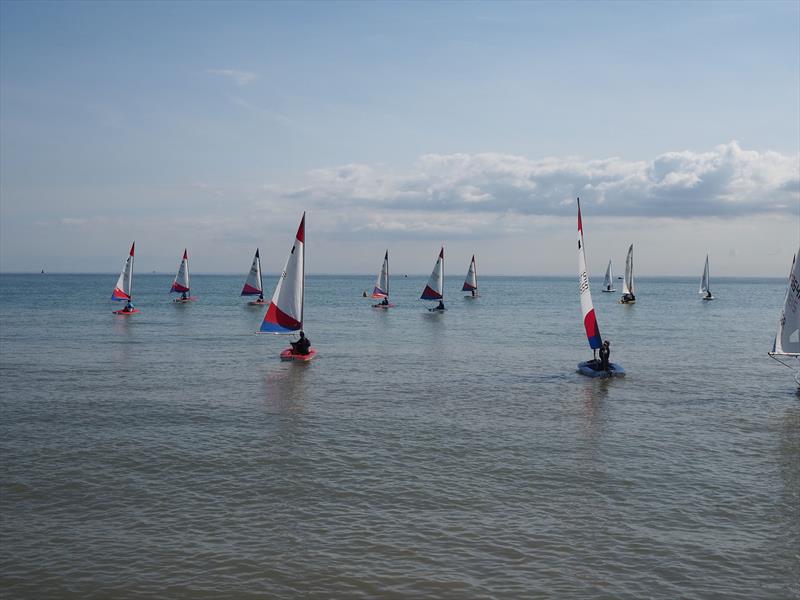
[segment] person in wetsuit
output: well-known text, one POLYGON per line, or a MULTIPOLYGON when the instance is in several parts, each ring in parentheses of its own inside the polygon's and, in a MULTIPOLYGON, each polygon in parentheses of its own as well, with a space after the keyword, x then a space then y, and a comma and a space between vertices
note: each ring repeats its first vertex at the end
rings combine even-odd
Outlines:
POLYGON ((180 300, 185 301, 188 299, 187 292, 182 292, 180 300))
POLYGON ((124 306, 123 312, 131 312, 134 310, 134 306, 130 300, 128 300, 125 307, 124 306))
POLYGON ((385 297, 380 304, 384 306, 388 306, 389 304, 388 297, 385 297))
POLYGON ((443 301, 444 300, 440 300, 438 305, 436 308, 436 310, 445 310, 445 307, 443 301))
POLYGON ((626 303, 635 301, 635 296, 631 294, 625 293, 622 297, 621 299, 623 303, 626 303))
POLYGON ((309 351, 311 346, 310 341, 305 335, 302 329, 299 333, 300 337, 298 341, 294 342, 290 342, 294 354, 305 355, 309 354, 309 351))
POLYGON ((610 371, 609 361, 610 355, 610 341, 605 341, 601 347, 599 351, 600 359, 600 365, 602 370, 606 371, 610 371))

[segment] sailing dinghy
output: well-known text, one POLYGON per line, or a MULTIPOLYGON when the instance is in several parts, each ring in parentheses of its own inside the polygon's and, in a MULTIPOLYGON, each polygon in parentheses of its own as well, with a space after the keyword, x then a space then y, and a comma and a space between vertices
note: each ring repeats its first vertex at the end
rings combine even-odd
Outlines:
POLYGON ((626 258, 625 271, 623 285, 623 293, 619 302, 623 304, 632 304, 636 302, 634 287, 633 253, 633 244, 630 244, 626 258))
POLYGON ((442 247, 428 282, 420 298, 423 300, 438 300, 439 304, 433 308, 427 308, 430 312, 446 310, 443 301, 443 291, 444 249, 442 247))
POLYGON ((180 297, 173 300, 176 303, 185 303, 194 301, 198 298, 190 295, 189 267, 188 266, 188 252, 186 248, 170 291, 170 293, 181 293, 180 297))
MULTIPOLYGON (((304 212, 293 244, 258 333, 289 334, 303 333, 304 295, 305 272, 304 267, 305 212, 304 212)), ((280 353, 281 360, 306 362, 312 360, 316 355, 317 351, 309 346, 307 353, 300 353, 293 345, 280 353)))
POLYGON ((134 256, 135 242, 133 242, 127 259, 120 274, 111 298, 114 301, 126 301, 126 306, 122 309, 113 311, 113 314, 125 316, 141 312, 135 308, 132 302, 132 275, 134 256))
MULTIPOLYGON (((596 318, 595 312, 592 301, 586 264, 580 205, 578 198, 578 263, 580 298, 584 326, 590 347, 596 357, 596 352, 603 344, 596 318)), ((601 377, 624 376, 626 371, 617 363, 609 363, 608 370, 603 369, 599 360, 595 357, 591 360, 579 363, 577 372, 589 377, 601 377)))
POLYGON ((602 292, 615 292, 616 290, 613 286, 612 265, 612 261, 613 260, 609 259, 608 265, 606 270, 602 292))
POLYGON ((396 305, 389 302, 389 273, 388 250, 387 248, 380 272, 379 273, 372 293, 370 298, 381 300, 381 302, 371 305, 375 308, 387 309, 395 306, 396 305))
POLYGON ((473 255, 467 273, 464 283, 462 287, 462 291, 471 293, 469 297, 473 298, 478 297, 478 289, 476 268, 475 255, 473 255))
POLYGON ((707 254, 705 262, 704 272, 701 278, 700 288, 698 293, 703 295, 702 301, 703 300, 707 301, 715 299, 711 293, 709 282, 709 265, 708 254, 707 254))
POLYGON ((797 369, 795 380, 800 386, 800 265, 798 259, 800 255, 800 248, 798 254, 794 255, 783 306, 779 320, 778 327, 772 350, 768 355, 787 367, 797 369), (794 364, 784 362, 791 359, 794 364))
POLYGON ((258 298, 247 303, 255 306, 266 304, 263 294, 263 285, 259 250, 257 247, 251 267, 241 293, 241 296, 258 296, 258 298))

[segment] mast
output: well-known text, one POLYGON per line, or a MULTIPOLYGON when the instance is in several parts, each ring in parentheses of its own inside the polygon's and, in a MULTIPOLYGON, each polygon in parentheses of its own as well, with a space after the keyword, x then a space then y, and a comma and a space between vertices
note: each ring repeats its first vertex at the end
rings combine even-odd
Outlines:
POLYGON ((385 254, 386 268, 386 291, 387 301, 388 301, 390 289, 389 288, 389 278, 390 280, 389 273, 388 251, 388 249, 387 249, 385 254))
POLYGON ((477 275, 477 268, 475 259, 475 255, 473 253, 472 261, 473 265, 473 269, 475 276, 475 284, 476 292, 478 288, 477 275))
POLYGON ((261 291, 259 298, 263 300, 263 289, 264 291, 263 283, 262 268, 261 270, 260 255, 259 248, 257 248, 256 255, 258 267, 259 281, 259 287, 261 291))
POLYGON ((128 292, 129 298, 129 302, 132 302, 133 295, 132 292, 132 278, 134 262, 134 254, 135 240, 132 244, 130 253, 131 261, 131 265, 129 283, 129 288, 128 292))
POLYGON ((306 245, 305 240, 305 218, 306 214, 304 210, 302 221, 303 236, 302 245, 302 264, 301 287, 301 301, 300 324, 300 329, 303 330, 304 314, 304 306, 305 284, 305 249, 306 245))

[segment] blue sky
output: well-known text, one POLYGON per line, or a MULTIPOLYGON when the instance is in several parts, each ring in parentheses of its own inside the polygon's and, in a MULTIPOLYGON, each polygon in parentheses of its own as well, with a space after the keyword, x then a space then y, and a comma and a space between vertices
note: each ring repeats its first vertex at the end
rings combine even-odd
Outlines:
POLYGON ((132 238, 137 238, 140 269, 173 270, 184 246, 191 247, 195 272, 247 272, 254 245, 260 245, 266 270, 280 269, 301 211, 308 210, 311 272, 370 272, 378 268, 384 247, 391 247, 396 271, 427 272, 442 242, 465 264, 474 251, 482 258, 482 273, 567 274, 574 272, 574 195, 583 196, 591 270, 599 274, 609 255, 621 262, 628 244, 636 242, 643 274, 695 274, 710 251, 717 275, 784 275, 800 237, 800 10, 797 2, 363 3, 133 3, 2 2, 0 12, 0 270, 116 271, 132 238))

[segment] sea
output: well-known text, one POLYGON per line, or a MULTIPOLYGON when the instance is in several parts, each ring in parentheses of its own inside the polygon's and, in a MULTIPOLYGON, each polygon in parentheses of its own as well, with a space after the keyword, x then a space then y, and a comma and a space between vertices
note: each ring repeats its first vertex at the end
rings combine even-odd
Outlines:
POLYGON ((714 302, 700 301, 697 278, 639 278, 636 305, 619 305, 619 293, 601 293, 599 278, 591 281, 599 328, 628 377, 608 380, 589 379, 576 372, 577 363, 592 356, 582 326, 577 277, 480 277, 480 298, 464 297, 459 276, 445 279, 446 313, 431 313, 419 298, 427 277, 393 275, 390 310, 374 309, 361 293, 372 288, 374 276, 308 276, 304 327, 319 355, 307 365, 278 360, 288 337, 256 334, 265 310, 239 297, 243 276, 192 275, 193 304, 174 305, 167 294, 173 276, 136 273, 133 298, 141 313, 126 318, 111 315, 115 275, 0 275, 0 598, 335 599, 787 599, 800 597, 800 399, 793 372, 768 357, 785 291, 785 279, 714 279, 714 302))

